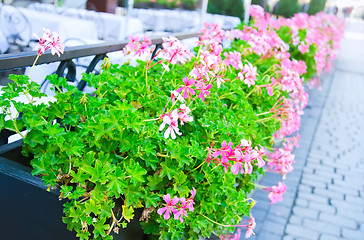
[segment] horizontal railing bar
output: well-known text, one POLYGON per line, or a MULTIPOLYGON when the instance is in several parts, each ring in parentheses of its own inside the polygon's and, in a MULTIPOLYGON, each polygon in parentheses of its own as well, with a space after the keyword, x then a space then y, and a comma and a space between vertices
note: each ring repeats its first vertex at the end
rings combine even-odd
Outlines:
MULTIPOLYGON (((37 65, 48 63, 68 60, 83 57, 104 54, 111 52, 122 50, 129 41, 117 41, 113 42, 108 42, 97 44, 84 45, 72 47, 66 47, 63 54, 59 58, 57 55, 53 55, 49 52, 43 54, 39 59, 36 64, 37 65)), ((37 55, 37 51, 28 51, 24 52, 20 52, 0 55, 0 71, 8 70, 32 66, 37 55)), ((197 32, 193 32, 191 33, 175 34, 171 34, 164 37, 169 37, 173 36, 180 40, 199 36, 197 32)), ((164 39, 160 38, 152 38, 152 44, 162 44, 164 39)))

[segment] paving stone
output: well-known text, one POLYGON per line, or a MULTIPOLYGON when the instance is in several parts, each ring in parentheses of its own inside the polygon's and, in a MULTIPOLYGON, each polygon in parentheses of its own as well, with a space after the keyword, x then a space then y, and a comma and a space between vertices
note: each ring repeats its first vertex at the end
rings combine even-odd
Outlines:
POLYGON ((322 233, 319 239, 320 240, 337 240, 339 239, 338 236, 334 236, 326 233, 322 233))
MULTIPOLYGON (((343 186, 332 184, 328 184, 328 190, 329 190, 342 193, 344 194, 348 194, 354 196, 354 197, 358 197, 358 189, 352 188, 348 186, 343 186)), ((359 188, 359 186, 356 187, 359 188)))
POLYGON ((302 199, 297 198, 295 201, 295 203, 297 206, 306 207, 308 206, 308 200, 302 199))
POLYGON ((337 215, 340 216, 345 217, 345 219, 350 219, 354 220, 358 222, 364 221, 364 213, 359 211, 355 211, 346 209, 338 209, 337 215))
POLYGON ((321 196, 316 195, 311 193, 298 193, 298 198, 300 199, 304 199, 313 201, 324 204, 328 204, 329 203, 329 199, 327 197, 321 196))
POLYGON ((347 228, 356 229, 357 225, 355 221, 351 219, 348 219, 344 218, 341 216, 334 215, 321 212, 319 215, 319 220, 329 223, 336 224, 340 223, 340 226, 347 227, 347 228))
POLYGON ((331 179, 328 179, 322 182, 319 181, 321 180, 314 179, 304 176, 301 181, 301 183, 306 185, 316 187, 320 187, 325 188, 327 184, 331 182, 331 179))
POLYGON ((272 214, 278 216, 283 217, 288 219, 291 209, 292 208, 287 207, 277 204, 276 205, 272 205, 270 209, 269 208, 269 213, 267 214, 272 214))
POLYGON ((339 226, 335 224, 324 222, 316 220, 307 219, 303 219, 303 226, 310 229, 314 230, 321 233, 326 233, 331 234, 339 238, 341 233, 340 232, 340 226, 339 226))
POLYGON ((314 189, 314 193, 318 195, 323 196, 330 198, 341 200, 344 200, 344 195, 343 193, 329 190, 317 187, 314 189))
POLYGON ((359 206, 363 206, 364 204, 364 200, 363 198, 355 197, 357 196, 346 195, 345 200, 345 201, 349 203, 349 202, 354 204, 358 204, 359 206))
POLYGON ((285 235, 282 240, 295 240, 295 238, 293 236, 289 235, 285 235))
POLYGON ((282 236, 284 234, 285 224, 281 224, 271 220, 266 220, 264 223, 264 231, 268 231, 267 232, 276 234, 280 236, 282 236))
POLYGON ((263 222, 265 220, 267 213, 265 210, 257 209, 258 208, 253 208, 251 212, 257 223, 259 220, 259 222, 263 222))
POLYGON ((319 211, 317 210, 310 209, 297 206, 293 206, 295 207, 292 210, 294 215, 305 218, 316 219, 318 218, 318 215, 319 211))
POLYGON ((308 208, 320 211, 321 212, 327 213, 330 214, 335 214, 336 212, 336 208, 333 206, 327 204, 323 204, 312 201, 310 201, 308 205, 308 208))
POLYGON ((289 219, 289 223, 293 224, 300 225, 303 223, 303 219, 304 218, 293 215, 291 215, 289 219))
POLYGON ((342 231, 343 237, 344 237, 351 240, 363 240, 364 238, 364 232, 362 231, 356 231, 351 229, 343 228, 342 231))
POLYGON ((303 227, 299 225, 288 224, 286 228, 286 233, 295 237, 302 237, 308 239, 317 240, 319 236, 319 233, 313 230, 308 229, 303 227))
POLYGON ((270 232, 264 231, 263 231, 259 234, 259 238, 258 236, 257 240, 268 240, 266 239, 273 240, 281 240, 281 235, 275 234, 270 232))
POLYGON ((332 206, 336 207, 337 209, 348 210, 363 212, 364 210, 364 209, 363 205, 355 204, 350 202, 337 200, 336 199, 332 199, 331 202, 332 206))

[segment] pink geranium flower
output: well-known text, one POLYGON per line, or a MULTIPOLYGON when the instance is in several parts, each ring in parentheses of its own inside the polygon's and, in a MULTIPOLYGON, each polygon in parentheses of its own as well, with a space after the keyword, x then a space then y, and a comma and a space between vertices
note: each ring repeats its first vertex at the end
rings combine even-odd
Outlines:
POLYGON ((207 84, 207 85, 203 82, 199 82, 198 84, 198 88, 196 90, 200 91, 200 94, 197 96, 202 99, 203 102, 205 99, 205 95, 208 96, 210 92, 208 90, 214 85, 210 84, 207 84))
POLYGON ((182 88, 177 89, 177 92, 182 92, 183 90, 183 96, 184 98, 188 98, 191 95, 195 95, 195 91, 190 87, 193 87, 195 83, 195 81, 192 77, 192 79, 187 78, 189 77, 185 77, 184 76, 183 81, 185 85, 186 86, 180 87, 182 88))
POLYGON ((182 224, 183 221, 183 217, 186 216, 187 218, 187 207, 188 209, 187 204, 189 203, 187 203, 185 198, 183 197, 179 199, 181 204, 181 206, 178 206, 178 210, 177 211, 174 215, 174 219, 178 220, 179 219, 182 224))
POLYGON ((185 99, 176 91, 171 91, 172 106, 173 105, 175 105, 176 100, 180 101, 181 103, 185 103, 185 99))
POLYGON ((42 55, 46 50, 51 49, 51 53, 52 55, 57 54, 59 58, 59 55, 64 53, 64 46, 60 39, 59 35, 57 33, 53 32, 51 33, 49 29, 45 29, 45 27, 43 30, 44 32, 42 36, 43 37, 38 37, 38 36, 34 34, 34 36, 38 38, 39 41, 37 47, 38 51, 37 55, 42 55))
POLYGON ((193 121, 193 117, 189 115, 191 112, 190 108, 188 107, 184 104, 182 104, 178 110, 179 110, 178 114, 178 118, 180 121, 181 125, 184 125, 184 123, 191 122, 193 121))
POLYGON ((241 63, 240 66, 239 66, 241 70, 238 74, 238 78, 250 87, 250 86, 255 84, 257 73, 257 67, 248 62, 249 63, 244 65, 244 67, 241 63))
POLYGON ((196 190, 193 186, 191 192, 190 190, 191 194, 191 197, 187 199, 187 208, 188 208, 190 212, 193 212, 194 211, 194 207, 193 207, 195 203, 194 200, 194 198, 196 194, 196 190))
POLYGON ((254 231, 253 231, 256 225, 255 220, 251 214, 250 215, 250 219, 248 221, 249 224, 246 226, 247 228, 245 237, 248 238, 253 234, 254 236, 254 231))
POLYGON ((231 146, 234 144, 231 142, 230 141, 228 145, 225 140, 221 143, 222 148, 213 153, 213 157, 217 157, 221 155, 221 159, 223 163, 227 163, 228 161, 228 157, 232 154, 232 150, 231 146))
POLYGON ((157 212, 159 215, 163 215, 164 212, 164 219, 166 220, 170 218, 170 213, 171 211, 174 215, 175 214, 179 211, 176 208, 176 204, 177 204, 179 200, 176 196, 172 199, 171 198, 170 194, 167 194, 163 196, 164 201, 166 202, 165 207, 158 209, 157 212))
POLYGON ((283 194, 287 189, 286 185, 284 183, 280 182, 279 181, 278 186, 266 187, 262 189, 268 192, 268 197, 271 201, 271 204, 275 204, 278 201, 282 201, 283 194))
POLYGON ((161 125, 160 126, 159 131, 161 131, 166 127, 164 126, 169 125, 167 129, 164 134, 164 137, 167 139, 171 134, 171 138, 174 139, 176 138, 176 134, 181 135, 183 134, 179 131, 178 124, 178 116, 177 109, 173 111, 172 112, 172 113, 163 116, 163 121, 161 125))
POLYGON ((227 65, 231 65, 233 67, 237 70, 239 69, 239 65, 242 64, 241 61, 241 54, 239 52, 235 51, 231 52, 225 52, 224 55, 226 58, 226 59, 222 61, 227 65))

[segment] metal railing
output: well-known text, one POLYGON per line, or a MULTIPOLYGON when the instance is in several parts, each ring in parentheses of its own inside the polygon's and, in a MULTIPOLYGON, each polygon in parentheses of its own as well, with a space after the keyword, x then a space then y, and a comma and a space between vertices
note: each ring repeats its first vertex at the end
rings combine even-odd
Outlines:
MULTIPOLYGON (((72 47, 66 47, 64 53, 59 57, 48 52, 43 54, 39 59, 36 64, 37 65, 54 62, 60 62, 67 61, 78 58, 82 57, 91 56, 95 55, 96 56, 122 50, 129 41, 108 42, 97 44, 84 45, 80 46, 72 47)), ((26 52, 20 52, 0 55, 0 71, 9 70, 19 68, 27 67, 32 65, 37 55, 37 51, 30 51, 26 52)), ((173 36, 180 40, 199 36, 197 32, 191 32, 193 33, 173 34, 166 36, 167 37, 173 36)), ((163 42, 163 38, 152 38, 152 44, 157 45, 161 45, 163 42)))
MULTIPOLYGON (((55 73, 59 76, 65 77, 68 81, 72 82, 76 82, 76 65, 73 60, 83 57, 91 56, 95 56, 88 66, 86 68, 85 72, 90 73, 94 70, 97 64, 105 58, 107 53, 118 51, 122 50, 129 41, 107 42, 98 44, 94 44, 71 47, 66 47, 63 54, 59 57, 48 52, 43 54, 39 59, 36 64, 37 65, 55 62, 61 62, 55 73), (65 73, 67 69, 67 74, 65 75, 65 73)), ((10 70, 32 66, 37 55, 37 51, 30 51, 26 52, 20 52, 0 55, 0 71, 10 70)), ((197 32, 190 32, 192 33, 174 34, 169 35, 165 37, 173 36, 180 40, 199 36, 197 32)), ((155 51, 152 55, 152 58, 159 47, 160 49, 163 42, 163 38, 152 38, 152 44, 156 45, 155 51)), ((82 91, 86 85, 85 81, 82 80, 77 83, 77 88, 82 91)))

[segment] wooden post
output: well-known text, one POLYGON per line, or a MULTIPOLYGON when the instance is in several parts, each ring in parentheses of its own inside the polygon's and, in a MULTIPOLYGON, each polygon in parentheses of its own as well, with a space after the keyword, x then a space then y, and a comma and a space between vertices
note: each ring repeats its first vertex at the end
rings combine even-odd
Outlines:
POLYGON ((100 12, 115 13, 115 10, 118 5, 118 1, 116 0, 88 0, 87 5, 90 6, 91 6, 96 9, 95 10, 100 12))

